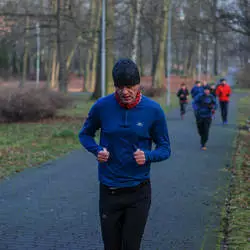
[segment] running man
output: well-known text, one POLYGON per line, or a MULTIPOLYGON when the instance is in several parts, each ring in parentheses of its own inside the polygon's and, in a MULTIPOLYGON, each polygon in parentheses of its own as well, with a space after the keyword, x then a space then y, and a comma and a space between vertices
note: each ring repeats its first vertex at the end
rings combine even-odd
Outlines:
POLYGON ((216 98, 216 87, 215 83, 212 83, 210 86, 210 91, 212 95, 216 98))
POLYGON ((215 109, 217 108, 216 99, 213 95, 211 95, 209 86, 205 86, 204 89, 204 93, 197 95, 194 100, 195 105, 196 109, 196 120, 198 132, 200 136, 200 140, 201 148, 202 150, 206 150, 206 144, 208 140, 209 135, 209 131, 212 120, 212 116, 214 112, 215 109))
POLYGON ((201 93, 203 93, 203 88, 200 81, 196 81, 195 84, 191 90, 191 94, 192 98, 195 98, 195 96, 201 93))
POLYGON ((186 112, 186 107, 188 102, 189 92, 185 83, 182 83, 180 88, 177 93, 177 97, 179 98, 180 110, 181 119, 183 120, 184 118, 184 116, 186 112))
POLYGON ((195 118, 196 116, 196 109, 194 101, 194 98, 198 95, 204 92, 204 89, 200 81, 196 81, 195 84, 191 90, 191 95, 193 99, 192 105, 194 112, 195 118))
POLYGON ((165 160, 169 158, 171 153, 168 131, 164 112, 159 104, 141 94, 140 89, 140 77, 138 69, 135 63, 129 59, 121 59, 115 64, 112 72, 115 89, 115 93, 109 95, 100 99, 93 105, 85 122, 79 134, 79 138, 81 143, 86 149, 97 157, 100 188, 99 208, 102 236, 105 250, 139 250, 150 207, 151 201, 150 166, 152 162, 157 162, 165 160), (94 139, 96 131, 100 129, 100 141, 98 144, 94 139), (154 150, 152 148, 153 141, 156 146, 154 150))
POLYGON ((221 78, 220 83, 216 90, 216 94, 218 97, 220 105, 222 121, 223 125, 228 123, 228 108, 231 92, 232 92, 230 87, 227 83, 225 79, 222 79, 221 78))

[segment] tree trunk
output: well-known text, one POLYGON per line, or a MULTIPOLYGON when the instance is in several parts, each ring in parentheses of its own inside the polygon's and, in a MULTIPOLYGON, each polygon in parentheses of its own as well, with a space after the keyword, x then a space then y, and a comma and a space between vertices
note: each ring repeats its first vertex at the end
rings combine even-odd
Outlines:
POLYGON ((143 61, 143 53, 142 38, 142 33, 143 35, 142 27, 140 27, 139 38, 139 42, 140 58, 139 57, 140 64, 140 68, 141 76, 144 76, 144 72, 143 61))
POLYGON ((216 15, 217 11, 217 6, 218 0, 213 0, 213 28, 214 44, 214 67, 213 71, 215 77, 216 76, 218 75, 218 38, 217 23, 217 19, 216 15))
POLYGON ((157 65, 155 73, 154 82, 153 86, 158 87, 163 86, 163 85, 165 81, 165 56, 166 44, 166 40, 168 28, 168 14, 169 0, 164 0, 164 11, 163 9, 164 15, 163 13, 164 20, 162 24, 162 28, 161 32, 159 50, 159 56, 157 61, 157 65))
POLYGON ((107 89, 106 93, 109 94, 113 92, 114 90, 112 75, 112 70, 114 62, 113 50, 114 40, 113 42, 114 28, 114 0, 108 0, 107 2, 109 3, 106 14, 107 16, 107 35, 106 52, 107 50, 106 59, 106 91, 107 89))
POLYGON ((86 82, 86 86, 85 86, 90 92, 94 90, 91 89, 91 82, 92 72, 90 71, 93 71, 92 65, 93 57, 92 59, 93 53, 93 47, 95 47, 91 44, 93 44, 94 33, 96 16, 97 8, 97 2, 96 0, 92 0, 90 3, 90 28, 91 32, 88 33, 88 42, 92 45, 88 48, 86 58, 86 68, 85 72, 86 82))
POLYGON ((24 85, 27 77, 28 61, 28 48, 29 44, 28 40, 29 28, 29 22, 30 24, 29 16, 26 16, 26 24, 25 41, 24 50, 23 61, 22 74, 22 78, 20 82, 20 85, 18 86, 23 87, 24 85))
POLYGON ((214 52, 214 68, 213 73, 214 71, 214 76, 217 76, 218 74, 218 44, 217 33, 215 36, 214 52))
POLYGON ((141 12, 142 0, 137 0, 136 3, 136 10, 135 25, 133 37, 132 46, 132 53, 131 57, 134 62, 136 62, 137 61, 138 47, 139 32, 140 26, 140 20, 141 12))
POLYGON ((93 57, 92 64, 92 70, 91 75, 92 73, 91 80, 91 90, 93 90, 94 92, 96 81, 96 76, 97 62, 98 44, 98 35, 99 33, 97 31, 98 27, 100 27, 101 13, 102 13, 101 8, 101 6, 98 6, 97 9, 98 9, 96 18, 95 27, 95 33, 93 35, 94 40, 93 42, 92 59, 93 57))
MULTIPOLYGON (((129 22, 131 29, 130 27, 131 33, 130 32, 131 37, 131 41, 133 38, 133 36, 135 28, 135 10, 134 5, 133 3, 129 5, 129 15, 130 19, 129 22)), ((133 45, 131 47, 131 44, 129 44, 128 49, 128 54, 131 55, 132 55, 133 45)))
POLYGON ((152 85, 153 87, 155 82, 154 78, 155 80, 155 74, 156 76, 155 71, 156 73, 157 64, 159 53, 159 47, 157 43, 156 38, 157 37, 153 36, 151 37, 152 45, 152 64, 151 71, 152 81, 152 85))
POLYGON ((67 91, 68 78, 66 62, 64 55, 64 50, 62 42, 62 39, 64 31, 62 28, 61 11, 61 0, 57 0, 57 13, 56 17, 57 21, 57 53, 59 65, 58 79, 59 83, 59 91, 62 92, 66 93, 67 91))
POLYGON ((52 59, 52 69, 51 78, 51 82, 50 84, 51 88, 56 88, 58 84, 57 69, 58 65, 57 60, 57 46, 55 41, 53 48, 52 59))
POLYGON ((97 98, 101 97, 101 40, 102 36, 101 32, 99 32, 98 47, 97 59, 96 70, 96 82, 95 89, 92 96, 92 99, 99 99, 97 98))
POLYGON ((179 75, 180 60, 179 53, 180 55, 179 45, 179 41, 177 41, 174 43, 175 47, 175 60, 177 67, 176 72, 177 70, 176 74, 179 75))
POLYGON ((209 55, 209 44, 207 41, 206 46, 206 50, 205 54, 206 52, 205 57, 205 72, 207 76, 208 74, 208 69, 209 55))
POLYGON ((52 74, 52 59, 53 59, 51 55, 52 50, 50 48, 48 51, 48 56, 47 54, 48 58, 46 63, 45 63, 46 81, 46 87, 49 88, 51 87, 50 82, 52 74))
POLYGON ((186 70, 184 71, 186 71, 186 75, 191 75, 192 61, 193 56, 194 52, 194 48, 195 44, 192 42, 189 47, 187 59, 186 66, 185 65, 186 70))
POLYGON ((12 61, 11 59, 12 69, 12 74, 15 76, 18 74, 17 61, 16 44, 14 44, 13 46, 12 61))

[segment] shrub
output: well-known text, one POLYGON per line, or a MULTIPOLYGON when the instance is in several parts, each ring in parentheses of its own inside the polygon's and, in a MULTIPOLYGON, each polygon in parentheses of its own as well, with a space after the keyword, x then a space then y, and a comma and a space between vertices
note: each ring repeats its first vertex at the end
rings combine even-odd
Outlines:
POLYGON ((0 87, 0 122, 7 122, 30 121, 36 121, 45 118, 51 118, 55 116, 57 109, 66 107, 70 104, 72 100, 68 97, 63 94, 57 92, 42 88, 30 88, 25 87, 20 89, 21 88, 0 87))

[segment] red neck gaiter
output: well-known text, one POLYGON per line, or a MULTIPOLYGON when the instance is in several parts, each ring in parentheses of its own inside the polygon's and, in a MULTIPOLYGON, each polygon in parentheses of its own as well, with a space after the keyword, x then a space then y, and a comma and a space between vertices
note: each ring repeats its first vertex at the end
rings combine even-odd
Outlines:
POLYGON ((117 92, 115 92, 115 97, 120 106, 127 109, 131 109, 135 107, 141 100, 142 95, 140 91, 139 90, 137 94, 134 102, 128 104, 124 104, 120 98, 117 92))

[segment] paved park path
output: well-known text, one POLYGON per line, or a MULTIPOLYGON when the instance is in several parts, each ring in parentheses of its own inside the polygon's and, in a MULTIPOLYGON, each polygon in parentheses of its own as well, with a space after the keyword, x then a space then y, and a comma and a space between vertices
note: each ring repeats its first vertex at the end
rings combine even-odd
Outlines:
MULTIPOLYGON (((238 97, 234 95, 230 106, 229 125, 225 127, 220 125, 219 111, 212 127, 207 152, 200 151, 198 138, 193 114, 190 109, 184 122, 179 119, 179 110, 175 110, 169 113, 167 118, 172 148, 172 158, 164 162, 152 165, 152 180, 153 198, 151 210, 142 245, 142 250, 196 250, 203 249, 214 250, 216 242, 216 231, 219 227, 220 212, 224 201, 223 190, 227 183, 227 173, 223 170, 230 161, 230 154, 236 129, 236 105, 238 97)), ((41 250, 76 250, 80 249, 93 250, 103 249, 100 231, 98 213, 98 187, 96 162, 93 156, 80 149, 56 161, 46 164, 42 167, 29 169, 10 178, 0 182, 0 250, 28 250, 32 249, 41 250)))

